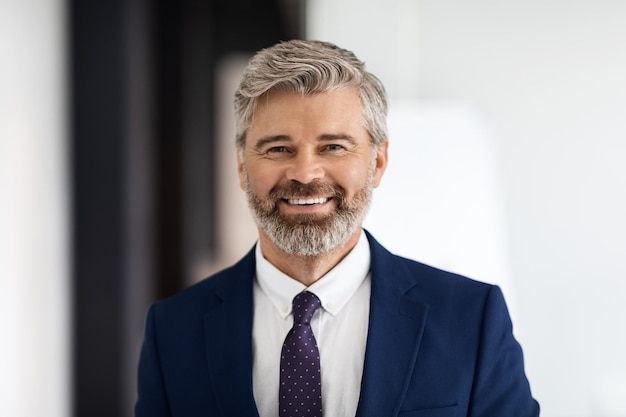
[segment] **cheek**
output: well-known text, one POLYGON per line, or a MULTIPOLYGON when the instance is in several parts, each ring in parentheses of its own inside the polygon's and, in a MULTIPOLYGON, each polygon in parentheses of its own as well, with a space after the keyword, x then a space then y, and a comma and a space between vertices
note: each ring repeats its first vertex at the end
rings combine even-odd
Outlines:
POLYGON ((349 195, 353 195, 367 184, 369 173, 369 163, 359 163, 353 162, 351 163, 345 163, 338 166, 329 173, 333 182, 335 182, 344 189, 349 195))
POLYGON ((248 185, 251 191, 259 195, 267 195, 272 188, 279 182, 279 175, 273 170, 267 169, 254 164, 248 164, 248 185))

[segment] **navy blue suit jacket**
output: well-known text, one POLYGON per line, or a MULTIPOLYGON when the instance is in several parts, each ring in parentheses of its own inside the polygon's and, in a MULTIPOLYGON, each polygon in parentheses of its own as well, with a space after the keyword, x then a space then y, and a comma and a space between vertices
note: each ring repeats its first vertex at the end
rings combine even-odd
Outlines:
MULTIPOLYGON (((368 234, 371 250, 371 293, 369 326, 360 398, 357 413, 358 417, 460 417, 527 417, 539 415, 539 406, 532 397, 524 369, 522 350, 512 334, 512 326, 502 293, 498 287, 478 282, 390 254, 368 234)), ((255 257, 253 249, 237 264, 189 288, 175 296, 152 305, 147 316, 144 342, 139 363, 137 417, 237 417, 258 416, 253 396, 252 381, 252 361, 253 279, 255 272, 255 257)))

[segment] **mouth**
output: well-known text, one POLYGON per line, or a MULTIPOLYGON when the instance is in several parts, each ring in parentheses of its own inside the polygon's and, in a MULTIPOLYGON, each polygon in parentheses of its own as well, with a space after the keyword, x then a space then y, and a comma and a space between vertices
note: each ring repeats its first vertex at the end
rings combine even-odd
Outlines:
POLYGON ((319 204, 323 204, 330 200, 332 198, 328 197, 319 197, 313 198, 309 197, 307 198, 294 198, 284 199, 288 204, 293 205, 305 206, 319 204))

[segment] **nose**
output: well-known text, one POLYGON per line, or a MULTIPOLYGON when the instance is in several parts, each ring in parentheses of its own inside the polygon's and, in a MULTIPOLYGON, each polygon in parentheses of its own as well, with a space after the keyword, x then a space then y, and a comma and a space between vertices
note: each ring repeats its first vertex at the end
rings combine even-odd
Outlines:
POLYGON ((286 172, 287 179, 297 181, 303 184, 309 183, 317 179, 321 179, 324 175, 324 171, 321 158, 313 152, 299 152, 290 162, 286 172))

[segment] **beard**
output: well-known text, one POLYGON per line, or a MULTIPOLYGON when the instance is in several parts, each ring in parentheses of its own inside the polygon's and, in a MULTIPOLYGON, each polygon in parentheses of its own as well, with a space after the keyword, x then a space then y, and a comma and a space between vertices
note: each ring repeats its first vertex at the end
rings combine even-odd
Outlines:
POLYGON ((365 186, 355 192, 354 196, 350 198, 346 195, 345 189, 336 184, 329 184, 316 180, 306 184, 295 181, 279 184, 271 189, 267 197, 263 197, 257 194, 251 189, 247 172, 244 167, 247 200, 252 214, 257 224, 281 250, 287 253, 303 256, 315 256, 332 250, 346 243, 362 224, 371 204, 373 189, 373 181, 374 163, 372 163, 365 186), (335 208, 330 214, 289 214, 281 213, 279 205, 281 201, 295 196, 302 198, 318 196, 331 197, 335 204, 335 208))

